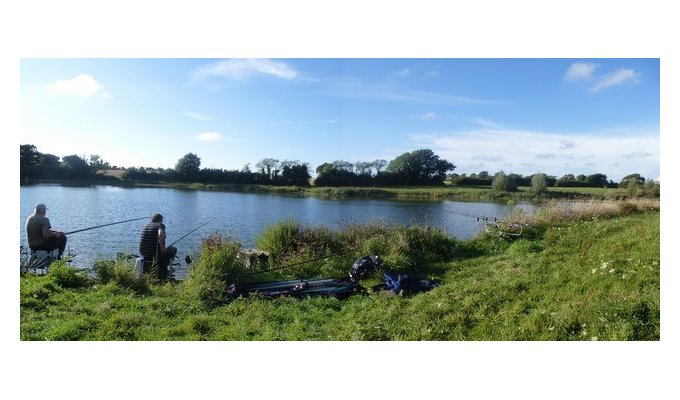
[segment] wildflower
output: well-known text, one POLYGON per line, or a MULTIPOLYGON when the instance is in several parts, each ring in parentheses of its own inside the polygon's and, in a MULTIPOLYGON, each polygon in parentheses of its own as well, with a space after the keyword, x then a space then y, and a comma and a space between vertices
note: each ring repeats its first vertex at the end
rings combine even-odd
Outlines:
POLYGON ((606 269, 608 266, 608 262, 606 261, 604 262, 602 262, 601 269, 606 269))
POLYGON ((622 274, 621 278, 624 279, 626 278, 626 274, 622 274))
POLYGON ((597 270, 597 268, 592 268, 594 269, 591 269, 592 274, 595 274, 597 270))
POLYGON ((589 339, 592 341, 598 341, 598 337, 596 336, 594 336, 589 339))
POLYGON ((610 274, 616 271, 614 270, 616 269, 610 269, 609 272, 610 274))

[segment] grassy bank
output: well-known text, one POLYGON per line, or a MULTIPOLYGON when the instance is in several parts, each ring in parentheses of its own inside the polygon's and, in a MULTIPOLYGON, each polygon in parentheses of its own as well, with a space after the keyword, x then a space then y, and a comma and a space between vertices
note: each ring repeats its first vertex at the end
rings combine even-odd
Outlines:
MULTIPOLYGON (((258 247, 270 251, 278 266, 322 256, 326 259, 260 275, 256 279, 285 279, 291 277, 344 277, 355 259, 375 252, 385 259, 386 269, 440 281, 440 286, 431 291, 407 297, 388 297, 375 294, 356 295, 344 300, 329 298, 281 298, 272 300, 253 298, 225 300, 226 283, 239 279, 244 269, 236 257, 239 244, 220 237, 206 238, 200 259, 192 268, 187 279, 179 284, 161 284, 134 278, 126 261, 98 265, 95 279, 65 267, 52 267, 48 276, 21 276, 21 340, 660 340, 660 221, 657 203, 606 203, 564 212, 556 203, 529 221, 532 225, 518 238, 510 239, 491 232, 469 241, 457 242, 433 228, 382 224, 351 226, 339 233, 316 227, 302 226, 288 220, 266 229, 258 239, 258 247)), ((366 288, 380 281, 377 273, 362 283, 366 288)))

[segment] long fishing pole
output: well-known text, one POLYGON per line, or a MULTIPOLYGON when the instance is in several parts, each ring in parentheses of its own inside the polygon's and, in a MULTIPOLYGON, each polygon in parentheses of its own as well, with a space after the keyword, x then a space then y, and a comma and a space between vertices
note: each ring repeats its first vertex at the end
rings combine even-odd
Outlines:
POLYGON ((497 221, 497 217, 492 217, 484 215, 476 214, 468 212, 453 210, 443 210, 446 212, 459 215, 477 219, 477 221, 489 221, 493 220, 495 222, 497 221))
POLYGON ((118 224, 135 221, 147 218, 148 217, 143 217, 139 218, 131 219, 128 220, 110 223, 82 229, 71 231, 63 234, 68 235, 76 233, 90 230, 94 229, 113 225, 118 224))
POLYGON ((168 246, 166 247, 170 247, 173 246, 181 240, 202 227, 215 220, 217 218, 213 218, 202 224, 198 227, 192 230, 184 235, 168 246))

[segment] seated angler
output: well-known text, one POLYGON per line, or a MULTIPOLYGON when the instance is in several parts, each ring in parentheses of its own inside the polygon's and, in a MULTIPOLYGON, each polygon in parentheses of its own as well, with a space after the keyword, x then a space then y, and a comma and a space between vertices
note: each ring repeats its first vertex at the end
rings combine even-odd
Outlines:
POLYGON ((32 251, 41 250, 50 252, 58 248, 58 259, 62 258, 67 242, 67 238, 64 232, 52 230, 50 222, 46 216, 47 208, 44 204, 40 203, 35 206, 35 211, 26 221, 25 227, 28 244, 32 251))
POLYGON ((168 267, 173 258, 176 256, 177 250, 175 247, 166 247, 166 233, 162 215, 157 213, 152 216, 151 220, 142 230, 140 236, 139 251, 143 259, 143 273, 152 273, 162 280, 169 278, 168 267))

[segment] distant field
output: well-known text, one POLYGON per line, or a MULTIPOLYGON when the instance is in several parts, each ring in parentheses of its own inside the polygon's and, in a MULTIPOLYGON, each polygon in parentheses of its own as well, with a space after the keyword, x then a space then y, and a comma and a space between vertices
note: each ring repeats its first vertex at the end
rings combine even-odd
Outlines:
POLYGON ((110 169, 108 170, 102 170, 98 171, 99 174, 107 176, 111 176, 121 179, 125 171, 124 169, 116 170, 110 169))

